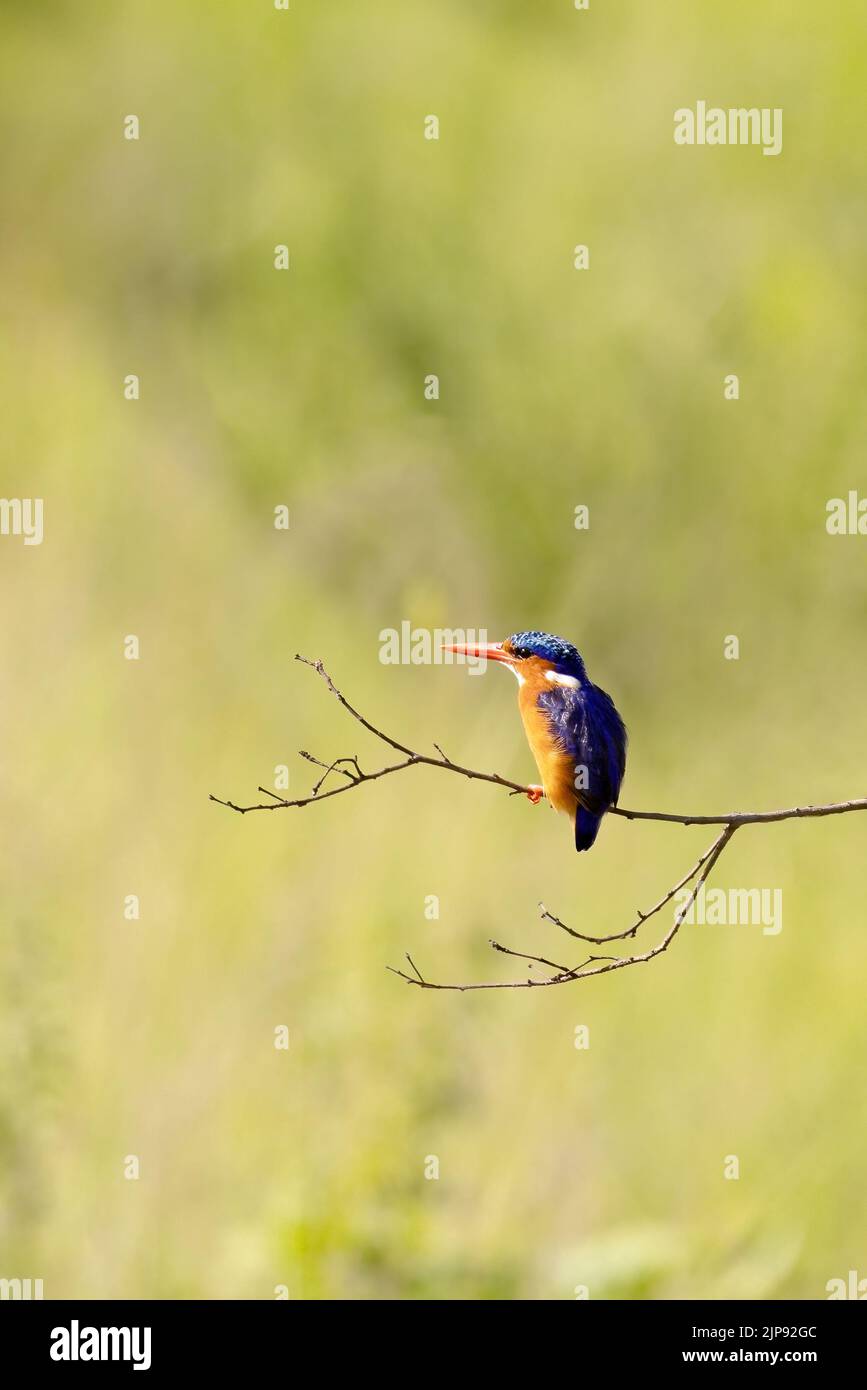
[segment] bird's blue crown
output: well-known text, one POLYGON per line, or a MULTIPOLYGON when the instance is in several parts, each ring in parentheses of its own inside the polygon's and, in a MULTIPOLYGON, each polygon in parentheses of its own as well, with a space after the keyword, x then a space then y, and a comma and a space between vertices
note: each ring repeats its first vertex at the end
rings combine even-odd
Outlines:
POLYGON ((584 674, 584 664, 579 652, 573 644, 558 636, 538 631, 523 631, 510 636, 507 645, 517 658, 536 656, 549 662, 559 670, 569 674, 584 674))

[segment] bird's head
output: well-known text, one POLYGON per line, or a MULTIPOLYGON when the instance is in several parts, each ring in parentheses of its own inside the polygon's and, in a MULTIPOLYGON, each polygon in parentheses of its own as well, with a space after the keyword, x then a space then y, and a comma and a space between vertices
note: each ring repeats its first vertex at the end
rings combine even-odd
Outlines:
POLYGON ((583 661, 575 646, 561 637, 538 631, 523 631, 514 634, 501 643, 468 645, 464 644, 447 645, 444 649, 472 657, 496 661, 509 667, 520 680, 526 680, 532 675, 543 678, 549 673, 562 679, 563 683, 578 684, 587 679, 583 661))

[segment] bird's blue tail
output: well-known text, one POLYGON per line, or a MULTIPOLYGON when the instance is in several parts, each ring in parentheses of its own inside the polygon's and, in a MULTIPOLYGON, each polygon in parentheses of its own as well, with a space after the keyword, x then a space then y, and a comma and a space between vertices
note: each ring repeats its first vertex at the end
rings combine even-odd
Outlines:
POLYGON ((578 852, 589 850, 594 843, 603 817, 592 812, 579 805, 577 811, 575 822, 575 845, 578 852))

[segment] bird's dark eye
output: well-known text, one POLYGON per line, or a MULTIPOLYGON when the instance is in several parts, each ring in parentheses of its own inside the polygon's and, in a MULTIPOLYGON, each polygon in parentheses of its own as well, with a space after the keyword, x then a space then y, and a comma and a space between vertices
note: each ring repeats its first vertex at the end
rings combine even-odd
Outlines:
POLYGON ((512 650, 515 656, 521 659, 528 657, 530 654, 529 648, 521 646, 515 646, 512 650))

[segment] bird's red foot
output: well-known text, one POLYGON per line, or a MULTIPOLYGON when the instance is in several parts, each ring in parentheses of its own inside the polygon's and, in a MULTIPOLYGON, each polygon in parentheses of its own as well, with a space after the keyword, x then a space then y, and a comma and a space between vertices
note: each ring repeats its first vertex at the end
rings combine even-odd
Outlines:
POLYGON ((543 786, 531 784, 526 793, 528 800, 534 805, 538 804, 545 794, 543 786))

